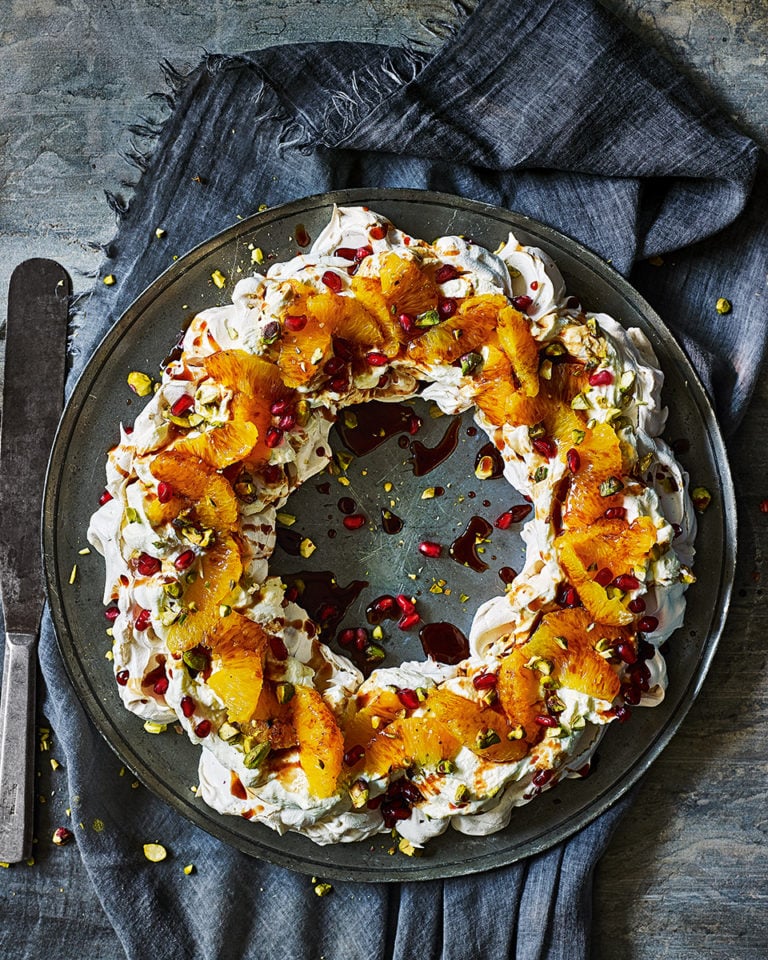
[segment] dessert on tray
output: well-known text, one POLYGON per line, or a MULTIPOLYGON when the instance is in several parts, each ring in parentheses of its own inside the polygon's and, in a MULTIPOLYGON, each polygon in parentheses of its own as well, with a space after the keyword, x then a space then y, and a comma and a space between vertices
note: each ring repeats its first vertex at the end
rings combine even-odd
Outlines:
MULTIPOLYGON (((231 304, 197 314, 154 395, 108 456, 106 490, 89 527, 89 539, 105 557, 107 614, 112 624, 115 685, 126 707, 151 724, 178 724, 200 748, 199 795, 214 808, 324 843, 357 840, 395 828, 408 851, 451 826, 467 834, 491 833, 506 825, 515 808, 566 777, 583 776, 607 723, 627 721, 635 705, 651 706, 663 699, 667 672, 660 646, 682 622, 695 533, 686 476, 663 440, 662 375, 646 337, 569 299, 556 266, 542 251, 520 245, 511 233, 495 254, 455 235, 428 242, 407 235, 373 210, 340 207, 308 252, 237 283, 231 304), (504 591, 475 611, 468 657, 457 664, 417 660, 363 674, 340 646, 323 643, 297 593, 269 571, 278 514, 298 485, 327 469, 333 455, 328 434, 340 411, 353 404, 413 397, 417 393, 452 415, 469 409, 502 458, 505 479, 533 505, 523 530, 526 564, 504 591)), ((407 629, 418 622, 418 603, 405 584, 401 593, 379 597, 379 613, 407 629)))

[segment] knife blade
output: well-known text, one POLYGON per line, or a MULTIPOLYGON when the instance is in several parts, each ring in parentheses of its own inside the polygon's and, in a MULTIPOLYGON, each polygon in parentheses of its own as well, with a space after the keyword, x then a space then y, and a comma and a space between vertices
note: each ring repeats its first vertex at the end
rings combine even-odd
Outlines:
POLYGON ((71 284, 67 271, 54 261, 37 258, 25 261, 13 271, 9 285, 2 418, 0 433, 0 588, 5 624, 5 643, 0 712, 0 862, 17 862, 28 857, 32 838, 32 804, 34 755, 36 652, 39 625, 45 597, 40 543, 42 496, 47 465, 64 398, 68 306, 71 284))

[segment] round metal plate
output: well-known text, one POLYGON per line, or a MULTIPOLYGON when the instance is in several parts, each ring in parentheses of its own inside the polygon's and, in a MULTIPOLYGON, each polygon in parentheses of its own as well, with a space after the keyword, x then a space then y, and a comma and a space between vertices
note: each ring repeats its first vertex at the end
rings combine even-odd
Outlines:
MULTIPOLYGON (((61 651, 76 691, 94 723, 117 754, 152 791, 205 830, 249 854, 307 873, 358 881, 401 881, 453 876, 494 868, 550 847, 596 818, 633 785, 670 740, 700 689, 724 623, 733 580, 736 542, 736 509, 725 450, 710 404, 687 358, 657 315, 627 282, 591 252, 552 229, 523 216, 464 199, 422 191, 356 189, 305 199, 246 219, 191 251, 151 284, 105 337, 77 384, 61 422, 50 465, 44 505, 44 549, 49 597, 61 651), (198 749, 178 735, 147 736, 140 720, 122 708, 107 659, 102 602, 103 566, 96 553, 80 558, 88 522, 103 486, 106 450, 117 441, 118 422, 131 423, 142 404, 127 389, 126 376, 134 369, 156 372, 192 311, 229 301, 235 279, 252 271, 251 250, 259 246, 271 262, 295 255, 298 224, 315 238, 327 221, 333 204, 370 206, 413 235, 428 238, 459 232, 494 250, 511 229, 521 241, 549 252, 584 307, 609 313, 626 326, 640 326, 655 348, 666 377, 664 397, 671 410, 666 438, 687 438, 691 448, 681 457, 694 482, 714 491, 713 504, 699 524, 697 582, 689 591, 686 624, 669 642, 669 687, 665 701, 653 710, 636 709, 629 724, 611 725, 599 749, 599 763, 588 779, 567 781, 516 811, 508 828, 488 837, 467 837, 449 829, 418 859, 389 856, 390 838, 321 847, 298 835, 279 836, 265 827, 215 813, 189 791, 197 779, 198 749), (221 292, 209 280, 217 268, 229 279, 221 292), (75 586, 67 583, 75 560, 81 573, 75 586)), ((371 584, 345 622, 361 623, 361 608, 380 592, 418 591, 425 620, 450 620, 466 631, 478 603, 504 589, 496 573, 501 564, 518 568, 523 551, 513 531, 495 531, 485 555, 490 568, 482 577, 449 560, 425 561, 414 548, 419 539, 448 541, 473 513, 492 520, 519 498, 503 480, 479 482, 474 475, 474 458, 484 439, 468 436, 469 418, 461 426, 458 452, 428 476, 415 479, 395 438, 350 468, 351 489, 335 485, 328 494, 316 490, 324 476, 298 490, 286 508, 299 517, 298 524, 319 546, 309 563, 277 551, 271 570, 283 575, 300 569, 331 570, 341 584, 360 578, 371 584), (401 535, 329 533, 342 530, 337 499, 350 494, 373 520, 394 499, 393 511, 405 521, 401 535), (447 489, 443 498, 421 500, 423 488, 438 485, 447 489), (436 594, 428 589, 441 578, 451 593, 436 594), (382 486, 388 479, 394 486, 388 494, 382 486)), ((391 630, 386 646, 391 660, 423 657, 418 641, 391 630)), ((449 418, 433 420, 418 405, 430 447, 444 434, 449 418)))

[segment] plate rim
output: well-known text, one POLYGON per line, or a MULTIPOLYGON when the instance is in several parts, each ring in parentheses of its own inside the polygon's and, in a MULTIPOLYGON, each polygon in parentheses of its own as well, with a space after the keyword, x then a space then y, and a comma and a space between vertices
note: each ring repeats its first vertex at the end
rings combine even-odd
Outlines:
POLYGON ((74 691, 96 729, 116 754, 156 796, 206 832, 249 855, 303 873, 318 873, 336 880, 362 882, 393 882, 426 880, 472 874, 498 868, 550 849, 595 821, 633 788, 674 737, 701 690, 725 627, 734 583, 737 551, 737 517, 735 492, 724 440, 709 397, 685 351, 658 314, 623 276, 586 246, 549 225, 509 209, 447 193, 426 190, 361 187, 310 195, 244 218, 194 246, 147 285, 105 333, 81 371, 71 391, 57 431, 48 466, 43 503, 43 528, 42 545, 46 587, 57 644, 74 691), (166 784, 131 746, 86 680, 79 661, 73 662, 75 646, 64 607, 56 559, 56 510, 67 446, 89 390, 117 344, 146 309, 171 285, 177 283, 203 258, 246 233, 319 207, 362 205, 375 208, 377 202, 393 201, 470 211, 505 224, 507 228, 537 235, 550 246, 578 259, 592 273, 635 306, 663 342, 672 362, 680 364, 696 386, 692 397, 717 465, 718 493, 721 505, 724 553, 714 618, 689 682, 665 724, 620 781, 609 785, 581 809, 577 816, 548 828, 523 842, 519 851, 507 851, 498 859, 488 853, 467 864, 455 859, 443 866, 401 857, 384 876, 379 869, 364 866, 354 871, 326 863, 320 854, 325 849, 306 839, 309 852, 318 851, 317 861, 307 854, 300 863, 294 853, 281 853, 277 833, 274 846, 263 852, 213 817, 225 819, 210 808, 195 806, 166 784))

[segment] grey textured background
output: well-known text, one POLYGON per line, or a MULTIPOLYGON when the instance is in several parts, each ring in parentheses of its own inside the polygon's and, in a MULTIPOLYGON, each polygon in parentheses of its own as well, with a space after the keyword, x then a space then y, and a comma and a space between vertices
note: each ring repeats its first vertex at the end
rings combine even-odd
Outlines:
MULTIPOLYGON (((105 189, 128 197, 137 173, 121 157, 136 139, 128 129, 143 117, 162 118, 164 105, 150 94, 164 90, 162 59, 185 71, 195 65, 204 50, 231 52, 297 40, 355 39, 398 44, 407 36, 429 44, 438 42, 427 21, 453 16, 451 4, 434 0, 193 0, 176 4, 153 0, 0 0, 0 297, 3 303, 12 266, 29 256, 52 256, 73 274, 75 289, 85 289, 101 258, 92 245, 109 240, 115 220, 104 199, 105 189)), ((768 495, 766 425, 768 385, 763 381, 744 424, 730 448, 740 511, 740 551, 732 613, 713 668, 702 693, 678 735, 644 781, 635 808, 616 835, 596 875, 595 960, 692 960, 700 958, 762 960, 768 955, 768 821, 764 798, 768 768, 766 648, 768 625, 761 582, 768 517, 758 506, 768 495)), ((604 0, 605 4, 699 82, 763 146, 768 145, 768 0, 604 0)), ((57 851, 56 870, 45 875, 26 864, 0 872, 0 919, 33 931, 36 924, 56 925, 71 935, 76 922, 85 941, 95 944, 86 955, 111 960, 123 953, 82 883, 74 846, 57 851), (47 905, 41 914, 23 895, 32 885, 47 905)), ((57 793, 57 777, 41 754, 39 830, 50 830, 78 800, 57 793)))

